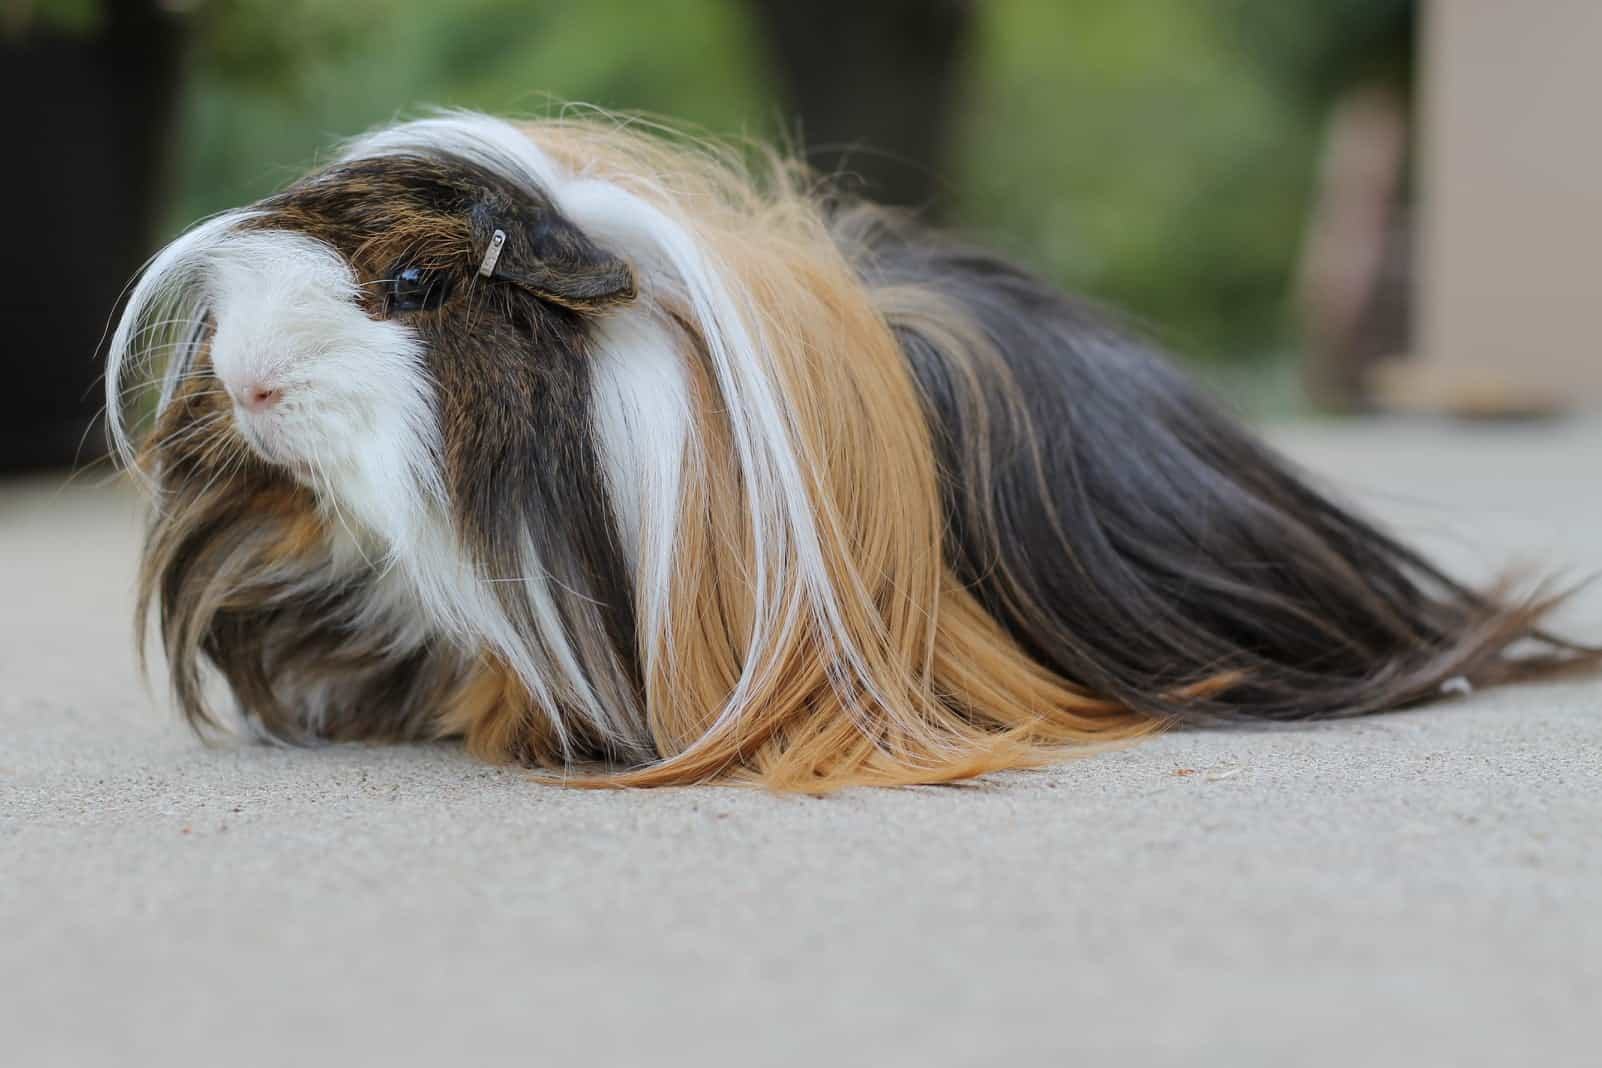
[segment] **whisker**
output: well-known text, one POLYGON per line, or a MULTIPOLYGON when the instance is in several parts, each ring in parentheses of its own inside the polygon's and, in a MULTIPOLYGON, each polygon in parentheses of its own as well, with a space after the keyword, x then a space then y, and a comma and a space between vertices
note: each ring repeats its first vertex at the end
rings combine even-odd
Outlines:
POLYGON ((227 413, 217 413, 206 418, 184 426, 164 437, 152 442, 153 447, 159 450, 169 450, 179 444, 210 431, 226 419, 227 413))
POLYGON ((332 482, 327 476, 320 457, 313 452, 310 457, 310 462, 316 470, 316 479, 321 482, 325 497, 337 520, 351 538, 359 554, 370 571, 377 571, 376 567, 368 556, 361 539, 346 520, 339 506, 332 482))
POLYGON ((198 321, 190 315, 140 323, 137 329, 131 332, 130 341, 163 328, 173 326, 194 324, 198 321))

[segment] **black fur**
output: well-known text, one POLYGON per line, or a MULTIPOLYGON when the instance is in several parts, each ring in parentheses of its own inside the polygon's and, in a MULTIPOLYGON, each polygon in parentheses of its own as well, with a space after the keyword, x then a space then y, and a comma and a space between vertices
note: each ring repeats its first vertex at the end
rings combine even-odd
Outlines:
POLYGON ((1538 624, 1555 597, 1508 601, 1463 587, 1371 523, 1333 502, 1217 407, 1158 354, 1100 313, 1003 260, 854 212, 839 219, 840 236, 859 256, 864 279, 877 290, 911 286, 933 288, 987 343, 957 352, 919 317, 888 314, 925 399, 939 454, 950 533, 946 551, 958 575, 1031 654, 1074 683, 1145 711, 1193 720, 1238 717, 1289 720, 1364 714, 1429 698, 1454 676, 1485 684, 1595 664, 1598 652, 1551 637, 1538 624), (1221 675, 1235 672, 1235 682, 1209 697, 1178 699, 1177 692, 1221 675), (1516 658, 1509 646, 1528 640, 1516 658))

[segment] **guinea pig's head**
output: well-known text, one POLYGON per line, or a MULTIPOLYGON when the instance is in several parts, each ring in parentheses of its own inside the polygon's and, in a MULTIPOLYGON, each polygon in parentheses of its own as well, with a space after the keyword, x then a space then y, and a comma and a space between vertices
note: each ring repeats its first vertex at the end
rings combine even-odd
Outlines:
POLYGON ((241 435, 264 460, 293 467, 347 461, 394 434, 420 403, 435 409, 446 457, 462 459, 469 450, 457 435, 494 436, 497 412, 521 421, 530 413, 530 392, 554 387, 575 351, 585 315, 634 296, 629 265, 593 244, 545 198, 462 161, 392 156, 337 165, 270 199, 211 253, 210 366, 225 391, 241 435))
MULTIPOLYGON (((178 680, 181 700, 198 719, 197 653, 221 667, 237 693, 259 683, 262 704, 285 704, 286 681, 300 661, 364 662, 428 644, 412 623, 375 619, 425 611, 432 625, 502 658, 535 648, 564 663, 626 659, 630 638, 619 544, 589 413, 593 335, 607 313, 636 296, 631 265, 582 231, 515 155, 546 165, 518 130, 499 124, 483 127, 500 146, 466 135, 458 151, 429 144, 426 137, 368 144, 255 205, 201 223, 156 256, 136 284, 112 341, 107 379, 109 420, 117 446, 156 487, 157 514, 146 547, 144 599, 158 601, 169 659, 192 677, 178 680), (554 586, 610 608, 586 639, 557 594, 529 596, 512 585, 532 573, 548 575, 554 586), (551 649, 528 636, 542 630, 609 649, 551 649), (406 606, 380 590, 392 570, 412 579, 406 606), (126 400, 142 379, 160 386, 154 406, 126 400), (142 411, 154 419, 136 434, 125 425, 126 413, 142 411)), ((589 692, 597 670, 567 670, 589 692)), ((518 674, 537 681, 541 666, 522 664, 518 674)))
POLYGON ((537 189, 513 183, 466 159, 400 154, 337 163, 203 232, 182 258, 183 294, 194 320, 189 350, 177 353, 166 372, 214 380, 217 433, 230 433, 259 461, 339 497, 361 512, 386 507, 384 488, 399 479, 443 476, 448 487, 459 488, 486 446, 507 462, 535 416, 559 417, 572 407, 588 318, 635 295, 630 265, 594 244, 537 189))

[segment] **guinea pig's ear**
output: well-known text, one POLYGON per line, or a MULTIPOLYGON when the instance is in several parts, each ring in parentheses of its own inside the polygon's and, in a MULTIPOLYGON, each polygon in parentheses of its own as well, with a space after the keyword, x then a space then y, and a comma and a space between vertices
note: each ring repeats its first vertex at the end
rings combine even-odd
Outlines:
POLYGON ((533 212, 498 217, 488 210, 475 212, 474 228, 493 278, 507 281, 553 303, 579 312, 592 312, 633 300, 636 295, 634 272, 628 263, 595 245, 583 232, 551 207, 533 212), (506 233, 498 255, 492 248, 496 230, 506 233))

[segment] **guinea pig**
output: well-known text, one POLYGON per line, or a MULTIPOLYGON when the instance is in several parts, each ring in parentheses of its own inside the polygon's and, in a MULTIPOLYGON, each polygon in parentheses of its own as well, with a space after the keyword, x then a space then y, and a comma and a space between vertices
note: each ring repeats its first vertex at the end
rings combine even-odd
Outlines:
POLYGON ((1132 738, 1171 723, 1355 716, 1413 704, 1451 690, 1595 667, 1602 652, 1548 633, 1542 620, 1558 598, 1469 588, 1311 485, 1115 319, 1002 259, 835 191, 783 157, 736 152, 602 118, 521 124, 454 111, 370 133, 277 195, 200 223, 154 257, 132 289, 110 345, 107 384, 112 440, 154 496, 139 585, 140 628, 155 610, 177 704, 202 732, 236 718, 264 737, 289 742, 463 737, 470 752, 585 786, 754 781, 782 791, 935 782, 1050 761, 1077 747, 1132 738), (219 712, 215 677, 225 681, 238 717, 219 712))

